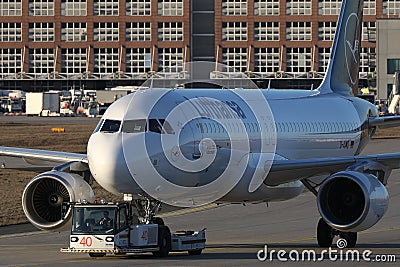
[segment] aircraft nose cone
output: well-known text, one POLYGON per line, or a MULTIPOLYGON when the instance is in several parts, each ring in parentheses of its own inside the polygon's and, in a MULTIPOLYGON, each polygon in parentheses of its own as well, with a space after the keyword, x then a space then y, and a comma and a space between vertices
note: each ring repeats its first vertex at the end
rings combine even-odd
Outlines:
POLYGON ((105 189, 115 194, 128 193, 137 193, 138 188, 130 174, 123 154, 121 133, 95 133, 90 137, 88 144, 87 154, 89 162, 90 171, 97 182, 105 189))

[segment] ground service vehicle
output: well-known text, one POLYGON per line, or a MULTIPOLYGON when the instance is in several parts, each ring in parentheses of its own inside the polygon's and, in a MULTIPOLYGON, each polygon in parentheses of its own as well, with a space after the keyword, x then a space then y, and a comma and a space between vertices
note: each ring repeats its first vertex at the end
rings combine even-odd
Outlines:
POLYGON ((88 253, 92 257, 101 257, 107 254, 116 254, 139 253, 152 252, 154 256, 165 257, 172 251, 187 251, 191 255, 200 255, 205 246, 205 229, 197 232, 191 231, 180 231, 172 234, 161 218, 151 218, 148 220, 144 220, 136 215, 133 211, 132 205, 126 202, 120 203, 107 203, 103 201, 99 203, 92 204, 88 203, 74 203, 70 204, 73 209, 63 209, 72 211, 72 226, 70 238, 70 247, 61 249, 61 252, 84 253, 88 253))
POLYGON ((46 93, 38 92, 31 92, 26 94, 26 114, 29 116, 55 116, 59 115, 60 111, 60 102, 59 93, 55 93, 45 92, 46 93))

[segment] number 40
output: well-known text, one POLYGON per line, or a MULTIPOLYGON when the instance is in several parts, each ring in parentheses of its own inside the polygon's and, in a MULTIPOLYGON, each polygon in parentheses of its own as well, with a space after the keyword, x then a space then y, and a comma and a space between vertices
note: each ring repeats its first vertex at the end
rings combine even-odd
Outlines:
POLYGON ((92 246, 92 238, 90 237, 83 237, 79 244, 81 244, 81 245, 89 247, 92 246))

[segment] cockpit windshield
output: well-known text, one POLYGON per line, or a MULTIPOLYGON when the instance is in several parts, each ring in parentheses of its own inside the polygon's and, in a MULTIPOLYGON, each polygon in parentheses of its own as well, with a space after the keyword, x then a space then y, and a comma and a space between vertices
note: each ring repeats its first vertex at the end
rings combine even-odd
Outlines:
POLYGON ((93 133, 93 134, 98 132, 100 129, 104 121, 104 119, 100 119, 100 120, 95 129, 93 133))
POLYGON ((175 133, 173 129, 169 123, 164 119, 149 119, 148 121, 145 119, 139 119, 137 120, 127 120, 123 122, 122 128, 122 132, 127 133, 153 132, 155 133, 164 134, 173 134, 175 133))
POLYGON ((96 207, 76 207, 74 210, 73 219, 72 234, 86 234, 90 233, 99 234, 112 234, 115 228, 115 207, 106 207, 102 208, 96 207))
POLYGON ((112 120, 106 119, 103 124, 101 128, 100 132, 114 133, 119 131, 121 123, 121 121, 116 120, 112 120))
POLYGON ((145 132, 146 130, 146 119, 141 119, 137 120, 127 120, 123 122, 122 128, 122 132, 129 133, 134 133, 145 132))

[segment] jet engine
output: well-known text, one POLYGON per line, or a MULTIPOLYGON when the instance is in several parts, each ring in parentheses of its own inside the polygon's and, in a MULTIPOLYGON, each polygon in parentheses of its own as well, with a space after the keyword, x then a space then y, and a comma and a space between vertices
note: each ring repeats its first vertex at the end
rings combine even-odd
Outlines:
POLYGON ((358 232, 368 229, 374 225, 382 218, 386 211, 388 206, 388 193, 384 185, 374 175, 370 174, 353 171, 342 171, 334 174, 326 179, 320 187, 317 200, 320 214, 325 221, 332 227, 338 230, 346 232, 358 232))
POLYGON ((25 215, 33 225, 40 229, 49 231, 66 229, 69 225, 71 217, 71 210, 62 211, 63 203, 68 202, 74 202, 81 201, 85 199, 89 201, 94 200, 94 194, 90 185, 80 176, 76 174, 57 171, 52 171, 43 173, 33 178, 27 185, 24 190, 22 197, 22 204, 25 215))

